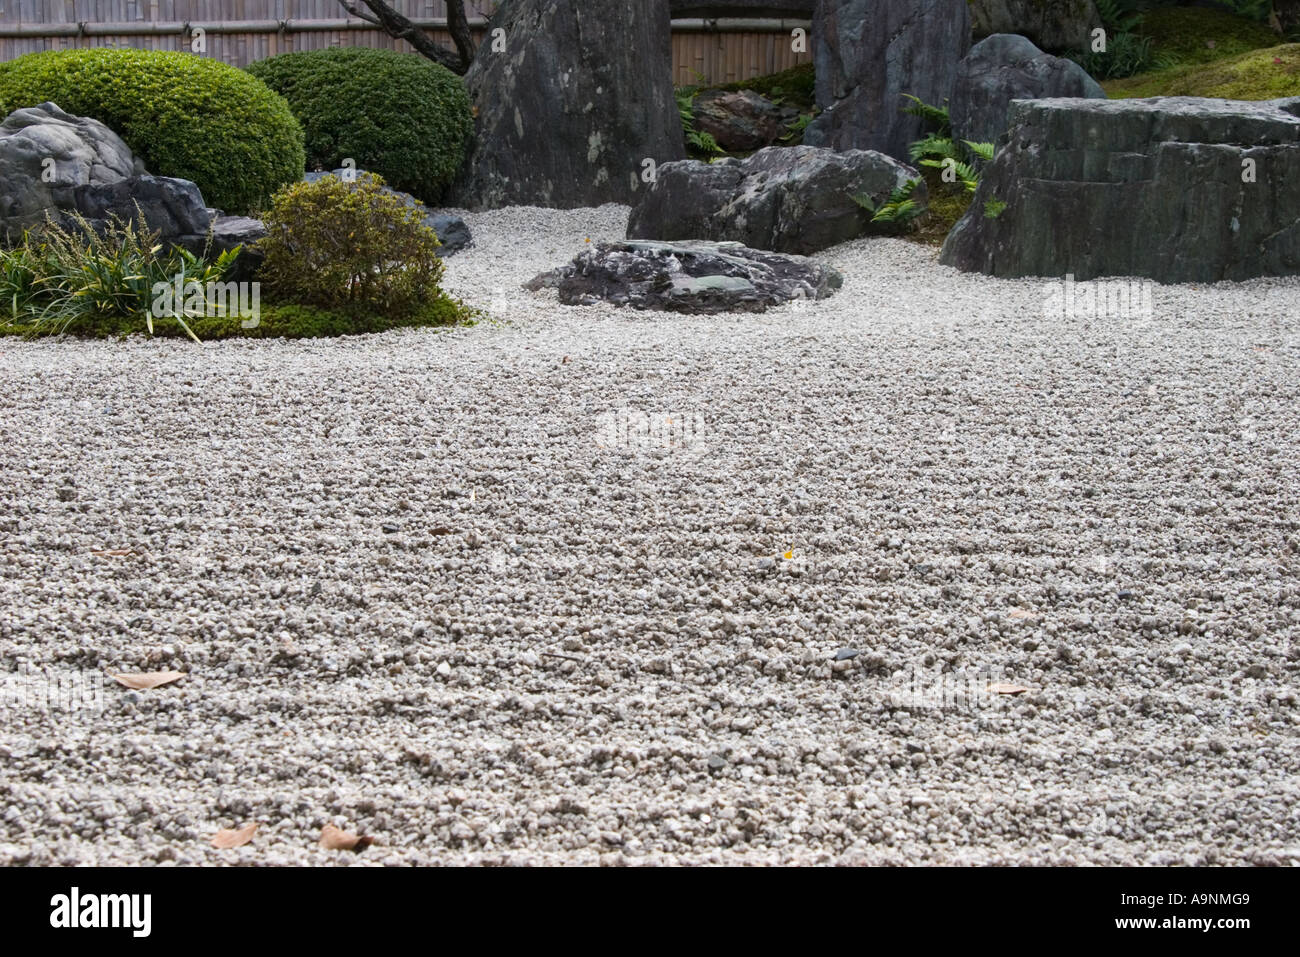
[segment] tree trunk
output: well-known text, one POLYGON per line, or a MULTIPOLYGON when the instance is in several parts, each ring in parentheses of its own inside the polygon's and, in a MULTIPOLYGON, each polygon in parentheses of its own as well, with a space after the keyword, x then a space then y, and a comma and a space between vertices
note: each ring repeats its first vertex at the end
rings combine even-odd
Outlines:
POLYGON ((1273 10, 1270 22, 1274 30, 1290 40, 1300 38, 1300 0, 1273 0, 1273 10))

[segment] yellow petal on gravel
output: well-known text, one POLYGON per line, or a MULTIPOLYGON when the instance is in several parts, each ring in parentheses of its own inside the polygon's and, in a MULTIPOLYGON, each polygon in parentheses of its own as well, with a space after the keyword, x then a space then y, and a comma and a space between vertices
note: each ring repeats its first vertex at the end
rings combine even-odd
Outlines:
POLYGON ((224 829, 217 832, 211 840, 211 844, 214 848, 227 849, 243 846, 250 842, 259 826, 257 822, 252 822, 239 829, 224 829))
POLYGON ((187 673, 175 671, 154 672, 131 674, 113 674, 109 676, 124 686, 134 690, 145 690, 154 688, 174 682, 186 677, 187 673))

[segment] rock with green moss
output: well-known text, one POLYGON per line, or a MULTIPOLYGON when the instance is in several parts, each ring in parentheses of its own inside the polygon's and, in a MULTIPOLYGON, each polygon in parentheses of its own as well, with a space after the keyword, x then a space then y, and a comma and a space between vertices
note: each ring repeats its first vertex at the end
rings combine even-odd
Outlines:
POLYGON ((1082 280, 1105 276, 1139 276, 1166 282, 1207 282, 1300 274, 1300 98, 1257 103, 1181 97, 1115 101, 1060 99, 1018 101, 1012 105, 1010 138, 986 169, 970 209, 945 241, 940 261, 960 269, 1004 277, 1073 275, 1082 280), (995 218, 983 214, 989 202, 1007 204, 995 218))

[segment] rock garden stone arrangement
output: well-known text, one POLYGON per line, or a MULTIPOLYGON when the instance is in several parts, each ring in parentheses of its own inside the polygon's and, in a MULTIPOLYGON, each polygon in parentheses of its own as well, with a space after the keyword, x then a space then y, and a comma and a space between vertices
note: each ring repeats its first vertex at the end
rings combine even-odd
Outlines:
POLYGON ((1300 274, 1300 99, 1250 102, 1179 98, 1117 101, 1062 99, 1019 101, 1012 105, 1010 137, 984 175, 972 206, 943 244, 942 263, 998 276, 1143 276, 1163 282, 1207 282, 1300 274))
POLYGON ((555 288, 562 303, 588 306, 601 301, 634 308, 697 314, 728 312, 762 312, 781 303, 825 299, 843 284, 838 271, 803 257, 780 255, 749 248, 734 242, 659 242, 630 240, 617 243, 602 243, 580 255, 569 265, 537 277, 528 284, 528 289, 555 288))
POLYGON ((872 230, 871 215, 859 199, 876 205, 920 175, 916 170, 878 152, 861 150, 836 151, 808 146, 763 149, 744 160, 729 158, 710 163, 684 161, 661 166, 657 179, 633 209, 628 226, 628 238, 668 240, 704 239, 736 241, 763 250, 808 254, 864 235, 872 230))

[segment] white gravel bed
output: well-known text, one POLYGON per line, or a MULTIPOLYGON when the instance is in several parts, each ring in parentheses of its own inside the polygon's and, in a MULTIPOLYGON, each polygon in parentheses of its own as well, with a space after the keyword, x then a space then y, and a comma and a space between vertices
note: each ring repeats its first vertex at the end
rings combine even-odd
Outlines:
POLYGON ((854 242, 821 255, 847 277, 834 299, 750 316, 697 317, 563 306, 518 284, 624 229, 625 207, 590 210, 465 213, 477 246, 448 262, 447 288, 498 317, 471 328, 304 342, 0 341, 0 678, 0 864, 625 863, 1300 863, 1300 745, 1295 679, 1300 665, 1300 350, 1300 282, 1154 288, 1150 316, 1045 317, 1050 284, 962 275, 937 265, 935 251, 893 239, 854 242), (48 703, 44 691, 111 672, 187 671, 178 684, 48 703), (360 855, 316 847, 326 822, 376 838, 360 855), (208 846, 214 831, 260 821, 252 843, 230 851, 208 846), (635 425, 652 420, 668 431, 644 437, 635 425), (994 694, 990 680, 1028 690, 994 694))

